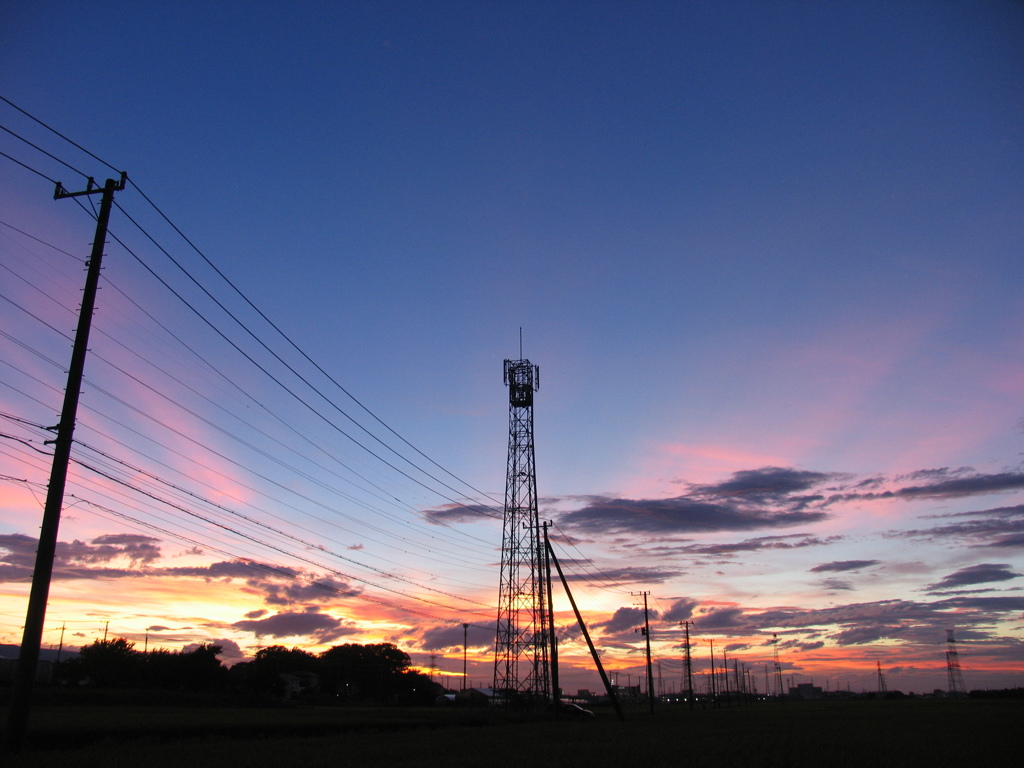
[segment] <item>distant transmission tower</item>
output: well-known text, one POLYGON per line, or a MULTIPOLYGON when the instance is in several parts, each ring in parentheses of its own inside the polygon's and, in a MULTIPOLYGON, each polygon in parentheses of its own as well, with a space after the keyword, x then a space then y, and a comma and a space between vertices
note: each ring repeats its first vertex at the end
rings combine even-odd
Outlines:
POLYGON ((784 693, 782 671, 779 658, 778 645, 778 638, 776 633, 773 633, 772 641, 774 660, 774 674, 776 682, 776 686, 779 698, 782 699, 784 693))
POLYGON ((888 692, 886 681, 880 666, 880 661, 876 660, 877 674, 877 687, 878 695, 883 699, 888 692))
POLYGON ((541 703, 551 697, 549 661, 549 620, 547 609, 543 540, 539 521, 536 482, 533 422, 534 392, 539 388, 539 367, 524 359, 504 361, 504 381, 509 389, 509 439, 495 654, 494 691, 504 696, 507 705, 541 703))
POLYGON ((965 697, 967 693, 961 670, 958 653, 954 636, 954 630, 950 629, 947 632, 947 649, 946 654, 948 681, 948 695, 951 697, 965 697))

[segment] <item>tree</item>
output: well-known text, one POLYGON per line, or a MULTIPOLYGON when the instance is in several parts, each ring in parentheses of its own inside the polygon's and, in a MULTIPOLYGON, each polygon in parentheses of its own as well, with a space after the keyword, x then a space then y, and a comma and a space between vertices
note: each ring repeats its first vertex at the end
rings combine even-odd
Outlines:
POLYGON ((283 646, 276 645, 259 650, 253 661, 234 665, 230 672, 230 677, 235 684, 255 692, 280 696, 285 695, 286 685, 283 675, 294 675, 298 673, 310 673, 319 674, 320 661, 316 655, 297 648, 289 649, 283 646))
POLYGON ((138 684, 141 680, 142 664, 142 654, 134 650, 134 643, 122 638, 109 640, 95 640, 92 645, 82 647, 78 657, 69 661, 64 674, 72 680, 90 684, 100 687, 125 687, 138 684))
POLYGON ((178 654, 176 659, 180 686, 188 690, 198 691, 207 690, 217 685, 224 679, 226 671, 218 657, 223 650, 221 646, 209 643, 201 644, 189 651, 183 650, 178 654))
POLYGON ((322 687, 325 693, 332 694, 343 699, 368 699, 382 701, 393 700, 399 691, 400 677, 410 669, 411 657, 391 643, 369 644, 371 645, 347 644, 335 646, 321 653, 323 682, 322 687))

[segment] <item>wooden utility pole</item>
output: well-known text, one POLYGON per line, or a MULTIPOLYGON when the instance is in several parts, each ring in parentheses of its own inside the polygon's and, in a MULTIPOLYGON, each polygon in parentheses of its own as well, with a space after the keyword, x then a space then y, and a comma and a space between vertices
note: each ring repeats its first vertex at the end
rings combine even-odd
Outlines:
POLYGON ((689 707, 691 711, 694 709, 694 697, 692 675, 692 662, 690 641, 689 632, 689 620, 683 621, 685 633, 685 646, 686 656, 685 660, 687 680, 689 707))
POLYGON ((544 545, 542 562, 544 567, 544 572, 543 576, 547 592, 547 604, 548 620, 547 624, 550 630, 550 645, 551 699, 557 712, 560 707, 560 698, 561 694, 558 670, 558 643, 555 628, 555 618, 553 604, 552 575, 551 568, 551 548, 548 531, 551 524, 548 520, 542 524, 544 545))
POLYGON ((713 640, 709 640, 710 649, 711 677, 711 694, 712 702, 714 707, 718 707, 718 699, 716 687, 715 665, 713 645, 713 640))
POLYGON ((462 690, 465 691, 467 687, 467 671, 468 629, 469 623, 463 623, 464 636, 463 651, 463 669, 462 690))
POLYGON ((643 598, 644 612, 644 626, 642 630, 646 643, 646 657, 647 689, 650 714, 654 714, 654 707, 655 699, 652 668, 650 638, 648 606, 647 596, 651 593, 648 591, 643 591, 639 593, 631 593, 634 595, 638 595, 643 598))
POLYGON ((53 461, 41 527, 25 625, 10 703, 7 734, 8 747, 15 752, 21 750, 27 728, 32 692, 39 658, 61 513, 89 337, 109 219, 115 192, 125 189, 127 175, 123 172, 119 183, 107 178, 104 188, 97 187, 90 177, 86 191, 68 193, 58 181, 53 199, 60 199, 102 193, 100 208, 91 255, 87 265, 87 275, 60 420, 55 430, 53 461))

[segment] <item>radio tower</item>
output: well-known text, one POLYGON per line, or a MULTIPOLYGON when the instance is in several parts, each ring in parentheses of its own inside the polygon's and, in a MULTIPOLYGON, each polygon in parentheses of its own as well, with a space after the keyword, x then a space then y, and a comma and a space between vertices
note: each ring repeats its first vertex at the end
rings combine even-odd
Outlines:
POLYGON ((887 695, 888 691, 886 680, 880 667, 880 661, 876 660, 877 676, 877 690, 879 697, 883 698, 887 695))
POLYGON ((551 695, 548 651, 550 642, 546 597, 543 539, 539 523, 536 482, 533 423, 534 392, 539 388, 539 367, 525 359, 509 360, 504 362, 504 381, 509 389, 509 439, 493 686, 497 695, 504 696, 507 706, 545 702, 551 695))
POLYGON ((966 697, 967 693, 960 666, 953 629, 947 629, 947 648, 946 655, 948 679, 948 695, 951 697, 966 697))

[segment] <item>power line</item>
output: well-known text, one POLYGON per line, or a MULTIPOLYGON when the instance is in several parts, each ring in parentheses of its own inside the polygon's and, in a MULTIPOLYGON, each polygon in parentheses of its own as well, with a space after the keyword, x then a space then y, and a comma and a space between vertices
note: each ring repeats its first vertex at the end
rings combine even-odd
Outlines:
MULTIPOLYGON (((294 391, 246 352, 160 276, 122 241, 114 235, 111 235, 122 247, 219 336, 257 368, 298 402, 329 426, 376 459, 404 477, 428 491, 458 506, 479 512, 433 488, 399 468, 355 438, 328 418, 294 391)), ((215 299, 209 297, 222 308, 241 327, 282 364, 322 398, 371 437, 393 452, 394 451, 338 407, 268 347, 215 299)), ((142 229, 145 235, 199 286, 197 281, 142 229)), ((438 482, 433 476, 416 467, 419 471, 438 482)), ((401 458, 415 467, 408 459, 396 453, 401 458)), ((447 488, 457 493, 454 488, 442 483, 447 488)), ((209 296, 208 291, 200 285, 201 290, 209 296)), ((129 214, 124 215, 135 223, 129 214)))
MULTIPOLYGON (((198 252, 207 262, 231 287, 237 293, 280 335, 298 352, 323 375, 342 391, 370 416, 399 440, 422 457, 427 461, 470 489, 486 498, 491 498, 446 469, 416 448, 374 414, 364 405, 354 397, 350 393, 328 374, 307 355, 271 321, 242 294, 209 260, 206 256, 199 251, 164 214, 143 194, 143 196, 166 221, 198 252)), ((250 334, 264 349, 272 355, 293 374, 320 396, 326 402, 337 410, 349 420, 382 446, 406 463, 411 467, 434 482, 455 493, 460 494, 457 490, 429 472, 424 469, 415 462, 403 455, 378 437, 357 421, 351 416, 335 404, 322 392, 289 364, 257 336, 250 332, 250 334)), ((376 459, 413 482, 432 493, 436 494, 458 506, 465 508, 474 512, 480 512, 480 510, 468 506, 460 501, 449 497, 442 493, 438 493, 436 489, 408 474, 359 442, 355 440, 322 414, 315 408, 306 404, 303 400, 296 395, 286 386, 272 375, 252 358, 247 355, 243 350, 228 339, 224 334, 220 334, 224 340, 233 346, 244 356, 272 380, 295 397, 333 428, 339 431, 351 440, 357 445, 376 459)), ((129 215, 129 219, 147 236, 153 244, 167 255, 193 282, 233 320, 244 328, 244 324, 236 317, 215 297, 201 285, 176 261, 136 222, 129 215)), ((70 143, 90 156, 111 168, 114 168, 82 147, 40 121, 10 102, 10 101, 0 95, 0 99, 22 112, 44 127, 51 131, 61 138, 70 143)), ((20 139, 39 151, 45 154, 52 159, 64 165, 87 178, 91 178, 75 168, 55 155, 51 154, 45 150, 11 131, 7 129, 3 129, 9 133, 20 139)), ((17 304, 6 297, 2 297, 34 319, 65 338, 70 338, 51 326, 30 310, 17 304)), ((59 365, 43 355, 37 350, 33 349, 19 340, 9 334, 4 333, 4 336, 28 351, 39 356, 50 364, 59 365)), ((131 378, 141 385, 147 387, 153 391, 165 396, 155 388, 151 387, 140 379, 117 366, 112 366, 122 374, 131 378)), ((4 154, 4 156, 40 176, 50 182, 55 184, 57 183, 41 172, 16 160, 8 155, 4 154)), ((6 226, 46 246, 58 251, 60 250, 42 240, 5 223, 6 226)), ((33 441, 27 441, 16 436, 4 435, 5 438, 12 439, 17 443, 28 449, 37 450, 31 443, 33 441)), ((123 406, 131 408, 130 404, 124 400, 115 396, 111 393, 100 388, 95 387, 100 391, 112 398, 123 406)), ((171 288, 171 292, 175 294, 180 299, 194 312, 209 325, 213 327, 200 312, 184 301, 181 296, 177 294, 171 288)), ((287 537, 299 543, 312 546, 310 542, 306 542, 283 531, 275 531, 279 534, 287 537)), ((115 237, 114 237, 132 256, 144 266, 149 269, 136 254, 131 251, 125 244, 115 237)), ((145 490, 134 486, 130 486, 130 490, 134 493, 148 493, 145 490)), ((101 469, 87 465, 84 466, 94 472, 98 471, 102 476, 107 477, 101 469)), ((418 587, 431 590, 431 588, 415 582, 411 580, 406 580, 410 583, 418 587)), ((154 276, 170 289, 170 286, 156 275, 152 270, 149 270, 154 276)), ((193 417, 203 420, 204 418, 193 412, 189 411, 193 417)), ((34 426, 38 427, 40 425, 34 425, 26 420, 24 420, 24 426, 34 426)), ((45 384, 23 370, 22 372, 34 379, 41 384, 45 384)), ((41 401, 32 398, 25 393, 21 393, 32 400, 42 405, 41 401)), ((187 489, 179 488, 175 490, 185 493, 191 493, 187 489)), ((454 597, 460 600, 466 600, 467 598, 449 594, 449 596, 454 597)), ((373 570, 373 566, 366 566, 352 561, 353 563, 373 570)), ((265 524, 255 521, 249 520, 254 524, 260 525, 266 527, 265 524)), ((155 480, 160 480, 156 476, 151 473, 146 473, 155 480)), ((288 471, 301 472, 297 468, 291 467, 288 471)), ((88 212, 88 208, 81 206, 81 202, 76 199, 82 208, 88 212)), ((163 371, 157 365, 156 368, 166 375, 170 375, 163 371)), ((52 300, 54 300, 52 296, 48 296, 47 293, 40 291, 45 295, 52 300)), ((331 471, 320 465, 316 465, 326 471, 331 471)), ((90 214, 92 218, 96 218, 94 211, 90 214)), ((169 428, 170 425, 162 424, 163 428, 169 428)), ((336 573, 349 578, 347 574, 336 573)), ((210 370, 218 370, 214 365, 210 370)), ((165 499, 165 503, 175 503, 165 499)), ((173 402, 174 398, 168 398, 168 401, 173 402)), ((207 421, 205 422, 213 426, 212 422, 207 421)), ((390 578, 394 574, 386 574, 390 578)), ((243 394, 246 390, 239 389, 243 394)), ((289 554, 289 556, 298 557, 293 554, 289 554)), ((325 567, 319 564, 315 564, 319 567, 325 567)), ((333 493, 338 491, 330 489, 333 493)), ((258 477, 264 477, 256 473, 258 477)), ((64 251, 60 252, 71 255, 64 251)), ((253 446, 249 448, 256 450, 253 446)), ((154 422, 160 424, 158 420, 154 422)), ((113 483, 117 480, 111 480, 113 483)), ((203 500, 205 503, 209 500, 203 500)), ((313 561, 307 561, 313 564, 313 561)), ((112 365, 109 361, 104 361, 107 362, 112 365)), ((48 388, 54 389, 52 386, 48 388)), ((136 409, 136 413, 140 412, 136 409)), ((206 524, 214 524, 208 522, 206 524)), ((123 211, 120 205, 118 206, 123 211)), ((360 489, 365 491, 367 489, 360 489)))
MULTIPOLYGON (((14 226, 7 222, 0 220, 0 224, 53 250, 80 261, 84 261, 81 257, 64 250, 45 241, 19 228, 14 226)), ((57 182, 51 182, 56 184, 57 182)))
POLYGON ((36 169, 20 161, 4 152, 0 151, 0 155, 31 172, 41 177, 55 186, 57 182, 36 169))
POLYGON ((41 120, 15 104, 5 97, 0 94, 0 99, 24 115, 91 157, 118 174, 122 174, 121 170, 116 168, 64 135, 41 120))
MULTIPOLYGON (((73 171, 81 175, 85 178, 91 178, 85 173, 40 147, 27 139, 1 124, 0 129, 13 136, 29 146, 73 171)), ((44 175, 36 171, 40 176, 44 175)), ((54 182, 54 184, 59 184, 59 182, 54 182)))
MULTIPOLYGON (((383 421, 363 403, 318 364, 253 303, 165 214, 145 193, 133 180, 132 185, 153 208, 231 288, 240 297, 294 349, 319 372, 385 429, 418 454, 451 477, 485 498, 489 499, 497 506, 500 502, 457 476, 422 452, 383 421)), ((325 396, 320 395, 330 402, 325 396)))

